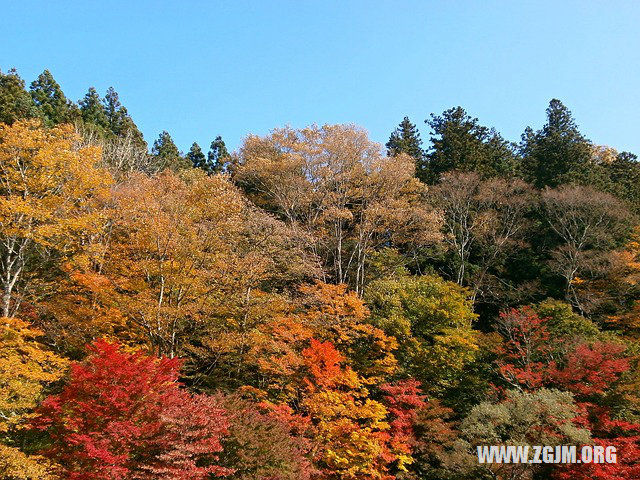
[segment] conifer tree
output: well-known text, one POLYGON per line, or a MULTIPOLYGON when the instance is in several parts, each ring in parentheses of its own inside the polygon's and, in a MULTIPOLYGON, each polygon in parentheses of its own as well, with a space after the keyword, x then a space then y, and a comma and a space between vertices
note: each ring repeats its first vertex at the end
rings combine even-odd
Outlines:
POLYGON ((11 124, 17 120, 37 116, 37 110, 34 105, 31 97, 25 89, 25 81, 20 77, 15 69, 11 69, 5 74, 0 71, 0 123, 11 124))
POLYGON ((416 125, 410 122, 409 118, 405 116, 403 120, 399 125, 392 133, 389 140, 386 144, 389 156, 395 156, 401 153, 405 153, 415 159, 417 168, 422 168, 423 157, 424 153, 421 146, 422 142, 419 131, 417 129, 416 125))
POLYGON ((211 173, 219 173, 224 171, 226 165, 230 159, 230 155, 221 136, 217 136, 212 142, 210 146, 210 150, 208 153, 208 169, 204 169, 211 173))
POLYGON ((105 110, 99 95, 94 87, 90 87, 87 93, 79 102, 81 115, 84 122, 101 128, 107 128, 109 124, 105 110))
POLYGON ((153 145, 152 154, 155 158, 155 168, 159 171, 170 169, 174 171, 180 170, 188 167, 189 166, 185 158, 181 154, 170 135, 167 131, 163 131, 153 145))
POLYGON ((30 86, 30 90, 33 101, 35 105, 41 112, 46 126, 52 126, 70 121, 72 117, 73 109, 73 105, 65 96, 60 86, 53 77, 49 70, 44 70, 30 86))
POLYGON ((522 137, 521 150, 523 158, 526 179, 539 188, 547 186, 554 187, 564 183, 569 183, 585 173, 584 169, 589 165, 591 157, 591 143, 581 134, 569 109, 559 99, 552 99, 547 110, 547 122, 541 130, 535 132, 528 127, 522 137))
POLYGON ((186 156, 186 157, 191 163, 194 168, 200 168, 207 171, 207 160, 201 148, 198 143, 194 142, 186 156))

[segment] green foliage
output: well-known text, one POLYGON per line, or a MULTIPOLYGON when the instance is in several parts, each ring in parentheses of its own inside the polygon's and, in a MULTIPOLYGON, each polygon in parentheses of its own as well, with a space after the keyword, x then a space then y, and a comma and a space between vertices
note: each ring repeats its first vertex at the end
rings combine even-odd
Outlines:
POLYGON ((474 171, 485 177, 496 176, 514 176, 518 171, 518 162, 511 144, 503 139, 494 129, 490 129, 479 124, 478 119, 470 116, 460 106, 445 111, 440 115, 431 114, 431 119, 425 120, 432 130, 431 145, 426 156, 426 163, 425 168, 419 171, 420 178, 427 183, 437 183, 442 174, 451 170, 474 171))
POLYGON ((473 360, 479 347, 471 326, 476 317, 466 289, 433 275, 425 275, 420 277, 402 277, 375 281, 370 286, 365 297, 371 310, 374 324, 399 340, 399 345, 397 355, 405 375, 413 376, 422 382, 426 389, 441 393, 444 389, 457 385, 463 368, 473 360))
POLYGON ((20 77, 15 69, 11 69, 5 74, 0 71, 0 123, 11 124, 17 120, 38 116, 38 112, 34 105, 31 97, 25 89, 25 85, 24 80, 20 77))
POLYGON ((552 187, 577 180, 584 169, 589 163, 591 156, 591 144, 579 131, 571 112, 564 106, 560 100, 552 99, 547 110, 547 122, 542 129, 536 132, 529 128, 525 132, 522 137, 521 151, 523 158, 523 166, 525 178, 539 188, 552 187))
POLYGON ((595 338, 600 332, 599 328, 590 320, 574 312, 570 304, 559 300, 547 299, 533 306, 533 308, 540 318, 547 319, 546 325, 552 335, 568 339, 579 338, 595 338))
POLYGON ((157 171, 161 171, 169 169, 175 172, 176 171, 191 167, 187 161, 181 154, 170 135, 167 131, 163 131, 153 145, 151 153, 154 158, 154 166, 157 171))
POLYGON ((408 117, 404 117, 403 121, 399 125, 392 133, 389 140, 386 145, 389 156, 396 156, 401 153, 407 154, 415 160, 417 168, 422 168, 424 152, 421 146, 422 142, 420 135, 415 124, 411 123, 408 117))
POLYGON ((49 70, 44 70, 30 86, 30 92, 35 105, 41 113, 43 119, 46 126, 52 126, 71 121, 73 117, 74 106, 65 96, 60 86, 55 80, 49 70))
POLYGON ((212 142, 207 157, 207 162, 205 170, 208 173, 220 173, 226 170, 231 157, 221 136, 217 136, 212 142))

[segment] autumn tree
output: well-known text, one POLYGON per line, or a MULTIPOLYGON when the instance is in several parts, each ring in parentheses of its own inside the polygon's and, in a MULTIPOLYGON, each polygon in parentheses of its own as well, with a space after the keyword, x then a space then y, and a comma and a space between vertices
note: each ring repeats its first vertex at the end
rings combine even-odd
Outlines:
POLYGON ((557 189, 547 189, 542 194, 545 219, 557 242, 551 254, 550 267, 564 279, 564 297, 582 312, 588 312, 590 307, 577 288, 578 284, 600 277, 607 271, 610 260, 609 253, 620 245, 628 226, 629 216, 625 208, 612 196, 587 187, 562 186, 557 189))
POLYGON ((66 369, 67 361, 47 349, 39 340, 44 334, 28 323, 18 319, 1 318, 0 323, 0 476, 11 479, 26 480, 34 478, 45 480, 54 478, 55 470, 51 464, 43 458, 35 455, 28 455, 19 449, 24 445, 24 428, 32 416, 33 411, 42 399, 47 387, 61 379, 66 369))
MULTIPOLYGON (((252 207, 226 179, 216 176, 208 176, 197 169, 190 169, 180 177, 170 172, 155 177, 135 176, 120 188, 116 197, 118 217, 104 273, 116 285, 121 308, 125 315, 139 325, 157 352, 173 357, 190 341, 210 339, 227 342, 225 348, 231 345, 231 334, 243 343, 242 352, 246 351, 255 311, 259 311, 262 299, 261 288, 276 288, 314 274, 314 266, 308 264, 304 248, 283 224, 252 207), (230 335, 222 339, 223 332, 230 335)), ((212 349, 215 356, 220 353, 219 346, 212 349)))
POLYGON ((124 478, 152 479, 159 477, 176 480, 203 479, 231 474, 233 470, 217 465, 218 455, 222 449, 221 438, 227 433, 228 423, 223 410, 211 398, 190 394, 180 389, 177 381, 179 364, 177 360, 147 356, 143 352, 127 353, 117 345, 101 340, 90 346, 90 355, 85 362, 73 364, 69 382, 60 394, 48 397, 38 411, 39 416, 33 421, 36 428, 48 432, 52 445, 42 453, 59 463, 63 469, 65 478, 77 480, 124 478))
POLYGON ((295 229, 307 232, 314 240, 314 251, 320 256, 332 282, 350 284, 359 294, 364 291, 368 256, 379 248, 394 245, 409 245, 413 247, 432 243, 438 239, 439 215, 422 203, 424 188, 413 176, 414 162, 410 157, 401 155, 390 159, 383 154, 381 146, 369 141, 365 132, 351 125, 326 125, 322 127, 313 126, 298 131, 288 128, 275 130, 265 138, 250 136, 241 148, 239 162, 235 174, 235 180, 256 204, 280 216, 295 229))
POLYGON ((444 240, 452 256, 449 268, 453 267, 451 274, 453 280, 457 283, 471 288, 473 300, 480 296, 488 300, 502 297, 504 278, 504 262, 524 246, 528 224, 527 214, 531 210, 534 197, 530 187, 521 181, 496 178, 484 180, 476 173, 451 172, 443 174, 438 185, 431 190, 433 204, 442 209, 444 220, 443 226, 444 240))
POLYGON ((476 337, 472 329, 472 322, 476 319, 468 292, 454 283, 445 281, 439 277, 426 275, 419 277, 403 277, 396 279, 380 280, 373 283, 366 297, 368 304, 372 310, 372 320, 374 324, 398 340, 399 344, 397 355, 404 375, 418 379, 429 393, 440 393, 460 381, 462 369, 473 360, 478 347, 476 337))
POLYGON ((470 455, 466 463, 461 456, 453 462, 458 462, 457 471, 467 470, 480 477, 486 468, 493 478, 529 479, 532 469, 540 469, 541 465, 496 462, 478 465, 476 450, 476 446, 499 445, 580 445, 589 443, 590 439, 589 431, 575 424, 574 420, 579 412, 571 393, 550 389, 541 389, 533 393, 510 391, 504 401, 497 403, 484 402, 474 407, 460 425, 462 441, 457 445, 457 449, 465 449, 470 455))
POLYGON ((14 316, 21 304, 29 272, 38 266, 40 259, 54 251, 61 255, 78 250, 90 235, 99 231, 104 226, 104 220, 96 206, 108 197, 111 178, 108 172, 96 167, 101 154, 97 148, 76 148, 75 144, 79 141, 70 126, 62 126, 43 130, 36 121, 15 122, 12 126, 0 125, 0 256, 0 269, 2 292, 2 315, 6 317, 14 316))
POLYGON ((367 479, 385 479, 392 478, 387 474, 391 462, 399 460, 401 467, 406 460, 393 454, 390 450, 388 430, 387 411, 383 404, 368 398, 368 392, 359 376, 345 364, 346 359, 328 342, 319 342, 312 339, 309 347, 302 352, 308 375, 305 381, 306 385, 302 409, 313 421, 314 440, 319 444, 315 456, 316 463, 328 479, 344 480, 367 479))

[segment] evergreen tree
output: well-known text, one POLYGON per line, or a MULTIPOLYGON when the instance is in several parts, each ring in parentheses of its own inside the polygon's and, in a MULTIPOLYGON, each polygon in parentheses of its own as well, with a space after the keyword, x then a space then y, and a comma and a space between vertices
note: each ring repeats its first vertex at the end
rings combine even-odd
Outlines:
POLYGON ((220 173, 224 171, 229 162, 231 157, 221 136, 217 136, 211 143, 207 158, 208 162, 208 168, 206 170, 211 173, 220 173))
POLYGON ((73 106, 71 102, 67 100, 60 86, 55 80, 50 72, 46 69, 30 86, 31 96, 35 105, 40 111, 46 126, 52 126, 71 121, 73 116, 73 106))
POLYGON ((38 113, 29 94, 25 89, 25 81, 20 77, 15 69, 11 69, 5 74, 0 71, 0 123, 11 124, 17 120, 24 118, 35 117, 38 113))
POLYGON ((539 188, 547 186, 554 187, 564 183, 585 183, 580 181, 580 177, 584 177, 589 166, 592 154, 591 143, 579 131, 570 111, 560 100, 552 99, 547 110, 547 122, 541 130, 535 132, 528 127, 522 137, 521 149, 525 178, 539 188))
POLYGON ((208 165, 207 160, 200 146, 195 142, 194 142, 186 156, 186 157, 191 163, 194 168, 201 168, 209 173, 207 167, 208 165))
POLYGON ((109 124, 105 110, 98 93, 94 87, 90 87, 87 93, 79 102, 81 116, 85 124, 93 125, 102 129, 107 129, 109 124))
POLYGON ((188 163, 184 157, 181 154, 170 135, 167 131, 163 131, 153 145, 152 152, 152 156, 156 158, 154 162, 155 168, 159 171, 170 169, 176 171, 189 167, 188 163))
POLYGON ((128 113, 127 109, 120 102, 118 94, 113 87, 109 87, 103 100, 103 104, 107 122, 107 127, 114 135, 122 137, 130 135, 138 147, 146 149, 147 145, 142 134, 128 113))
POLYGON ((435 183, 443 173, 453 170, 470 171, 476 172, 485 177, 516 175, 518 168, 517 160, 511 144, 503 139, 494 129, 490 129, 479 124, 478 119, 470 116, 460 106, 446 111, 441 115, 432 114, 430 119, 424 121, 432 128, 431 147, 426 157, 426 166, 423 171, 419 171, 420 178, 428 183, 435 183))
POLYGON ((395 156, 401 153, 405 153, 415 159, 417 170, 424 168, 423 159, 424 153, 421 146, 422 142, 420 135, 415 124, 411 123, 408 117, 405 116, 403 120, 399 125, 392 133, 389 140, 386 144, 389 156, 395 156))

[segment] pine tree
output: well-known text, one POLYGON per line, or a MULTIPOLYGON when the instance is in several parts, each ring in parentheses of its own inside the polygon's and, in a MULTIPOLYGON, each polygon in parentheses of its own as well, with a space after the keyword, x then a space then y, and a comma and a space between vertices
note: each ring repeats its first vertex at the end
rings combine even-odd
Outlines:
POLYGON ((73 109, 73 105, 65 96, 60 86, 55 80, 49 70, 44 70, 30 86, 30 90, 33 101, 36 106, 41 112, 46 126, 53 126, 62 123, 68 122, 72 119, 73 109))
POLYGON ((208 161, 208 171, 211 173, 219 173, 224 171, 230 159, 230 155, 221 136, 217 136, 211 144, 207 159, 208 161))
POLYGON ((207 171, 207 160, 200 146, 195 142, 194 142, 186 156, 186 157, 191 163, 194 168, 200 168, 207 171))
POLYGON ((0 123, 11 124, 17 120, 37 116, 38 112, 34 105, 31 97, 25 89, 25 81, 20 77, 15 69, 11 69, 5 74, 0 71, 0 123))
POLYGON ((90 87, 87 93, 79 102, 81 117, 86 124, 90 124, 103 129, 108 127, 109 124, 105 110, 99 95, 94 87, 90 87))
POLYGON ((570 111, 560 100, 552 99, 547 110, 547 122, 542 129, 534 133, 531 128, 527 128, 522 136, 521 151, 524 161, 525 178, 540 188, 547 186, 553 187, 578 180, 585 175, 590 163, 591 155, 591 143, 579 131, 570 111))
POLYGON ((186 168, 189 166, 185 158, 181 154, 170 135, 167 131, 163 131, 153 145, 152 154, 155 158, 155 168, 159 171, 170 169, 176 171, 186 168))
POLYGON ((401 153, 407 154, 415 159, 417 168, 421 168, 423 160, 422 140, 415 124, 411 123, 408 117, 405 116, 403 120, 391 135, 389 140, 386 144, 389 156, 395 156, 401 153))
POLYGON ((426 168, 420 172, 422 181, 435 184, 443 173, 453 170, 478 173, 484 177, 515 175, 518 170, 516 158, 511 144, 503 139, 494 129, 490 129, 479 124, 478 119, 471 117, 461 106, 444 111, 441 115, 432 114, 430 119, 424 121, 432 128, 431 146, 426 157, 426 168))
POLYGON ((109 130, 115 135, 120 137, 131 136, 138 147, 146 150, 147 146, 142 134, 128 113, 127 109, 120 102, 118 94, 113 87, 109 87, 103 100, 103 104, 109 130))

